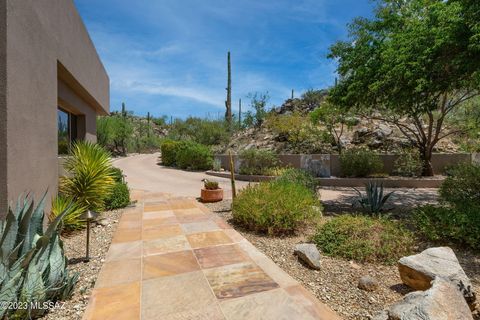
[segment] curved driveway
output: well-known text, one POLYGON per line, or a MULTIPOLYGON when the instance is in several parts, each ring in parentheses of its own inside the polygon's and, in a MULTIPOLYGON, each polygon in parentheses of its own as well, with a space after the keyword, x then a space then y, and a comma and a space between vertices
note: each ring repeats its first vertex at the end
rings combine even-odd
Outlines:
MULTIPOLYGON (((144 190, 148 191, 170 193, 178 196, 199 197, 201 188, 203 184, 201 180, 205 178, 214 181, 218 181, 220 186, 224 189, 224 198, 231 198, 231 188, 229 179, 209 176, 202 172, 196 172, 174 169, 162 166, 157 164, 159 153, 153 154, 142 154, 134 155, 123 158, 118 158, 114 160, 114 165, 123 170, 127 177, 128 184, 131 189, 144 190)), ((237 190, 249 184, 248 182, 236 181, 237 190)))

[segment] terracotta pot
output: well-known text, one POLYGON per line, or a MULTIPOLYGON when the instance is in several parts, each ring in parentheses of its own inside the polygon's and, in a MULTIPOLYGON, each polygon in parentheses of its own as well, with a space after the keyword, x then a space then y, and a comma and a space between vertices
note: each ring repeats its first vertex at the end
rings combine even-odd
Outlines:
POLYGON ((201 190, 201 198, 202 202, 217 202, 223 200, 223 189, 220 189, 222 188, 212 190, 203 188, 201 190))

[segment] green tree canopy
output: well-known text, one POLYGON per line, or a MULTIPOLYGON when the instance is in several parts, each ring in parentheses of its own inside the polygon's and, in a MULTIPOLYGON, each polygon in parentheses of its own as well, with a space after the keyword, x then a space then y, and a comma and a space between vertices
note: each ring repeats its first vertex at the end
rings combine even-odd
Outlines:
POLYGON ((341 107, 354 108, 363 115, 394 123, 419 151, 424 162, 423 175, 432 175, 431 154, 438 141, 455 132, 456 130, 445 125, 446 119, 459 104, 479 94, 480 78, 480 5, 478 0, 382 0, 379 4, 372 19, 357 18, 350 25, 350 41, 338 42, 331 47, 330 57, 338 61, 339 82, 330 92, 330 100, 341 107))

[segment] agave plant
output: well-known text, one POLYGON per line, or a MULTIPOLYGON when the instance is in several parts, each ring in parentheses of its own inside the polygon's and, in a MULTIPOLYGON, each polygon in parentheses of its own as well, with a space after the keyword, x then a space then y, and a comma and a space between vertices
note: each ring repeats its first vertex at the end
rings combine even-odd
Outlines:
POLYGON ((365 195, 360 192, 357 188, 352 188, 358 193, 358 197, 354 204, 359 203, 363 209, 368 211, 373 214, 379 214, 383 208, 385 204, 394 192, 390 192, 384 195, 384 189, 383 184, 376 181, 369 181, 365 186, 366 191, 365 195))
POLYGON ((83 229, 85 225, 85 221, 79 218, 87 209, 87 207, 77 202, 71 198, 63 195, 59 195, 53 199, 52 203, 52 207, 48 218, 50 222, 54 221, 59 214, 65 214, 59 225, 59 230, 67 232, 76 230, 83 229))
POLYGON ((86 141, 79 141, 74 143, 71 149, 71 155, 65 162, 64 167, 69 174, 69 176, 61 178, 60 185, 60 192, 65 195, 70 197, 80 204, 90 209, 99 211, 103 209, 104 204, 104 200, 110 193, 115 183, 114 178, 114 172, 110 161, 110 157, 107 151, 103 149, 100 145, 86 141))
POLYGON ((27 309, 0 309, 0 319, 6 318, 23 319, 39 316, 46 310, 33 308, 31 303, 40 304, 68 298, 71 294, 78 278, 77 274, 70 276, 66 267, 67 260, 64 254, 63 245, 57 230, 58 225, 67 212, 65 211, 58 215, 50 224, 44 233, 43 228, 45 195, 35 209, 33 200, 28 197, 18 200, 15 211, 9 208, 6 220, 0 222, 0 256, 1 260, 0 267, 0 301, 4 302, 19 303, 23 306, 27 306, 27 309))

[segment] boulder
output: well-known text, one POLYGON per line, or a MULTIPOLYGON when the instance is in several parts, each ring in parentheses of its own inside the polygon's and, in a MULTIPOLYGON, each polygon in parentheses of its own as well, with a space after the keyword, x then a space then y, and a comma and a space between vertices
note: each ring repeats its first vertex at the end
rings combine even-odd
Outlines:
POLYGON ((362 290, 369 291, 375 291, 378 287, 378 281, 374 278, 370 276, 364 276, 359 279, 357 287, 362 290))
POLYGON ((416 290, 428 290, 431 286, 431 281, 437 277, 441 277, 449 280, 462 291, 469 305, 472 306, 475 301, 475 295, 472 289, 471 282, 460 265, 458 260, 452 249, 448 247, 433 247, 425 250, 418 254, 401 258, 398 264, 399 273, 403 283, 416 290))
POLYGON ((431 284, 431 288, 426 291, 418 291, 407 294, 402 300, 389 307, 389 308, 372 319, 376 320, 447 320, 451 319, 460 320, 473 320, 472 314, 465 300, 455 284, 448 280, 438 276, 431 284))
POLYGON ((321 266, 320 263, 320 254, 315 244, 306 243, 296 244, 294 251, 294 254, 298 256, 298 258, 306 264, 311 268, 314 269, 319 270, 321 266))

